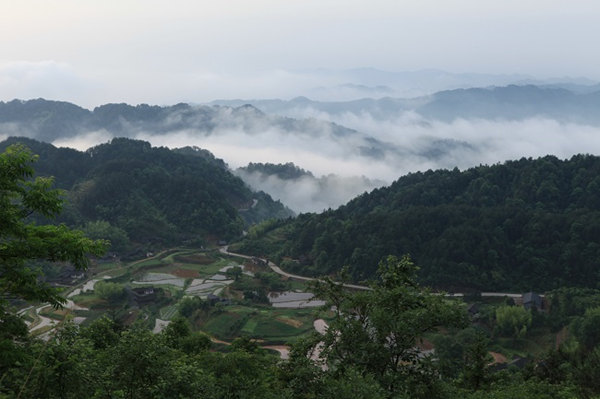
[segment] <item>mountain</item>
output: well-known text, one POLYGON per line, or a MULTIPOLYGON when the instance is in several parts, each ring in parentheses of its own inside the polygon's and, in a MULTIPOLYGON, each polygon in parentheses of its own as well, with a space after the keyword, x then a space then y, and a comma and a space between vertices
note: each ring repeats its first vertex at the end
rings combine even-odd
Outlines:
POLYGON ((560 85, 576 87, 591 86, 598 83, 585 78, 566 77, 543 79, 537 79, 529 75, 517 74, 454 73, 435 69, 425 69, 409 71, 389 71, 372 68, 354 68, 343 70, 335 70, 321 69, 301 71, 295 71, 289 79, 304 79, 296 85, 300 88, 294 93, 325 101, 353 100, 368 97, 378 98, 386 96, 395 97, 416 97, 430 94, 441 91, 465 88, 532 84, 540 86, 547 85, 560 85), (319 86, 306 86, 306 82, 322 82, 319 86))
POLYGON ((600 107, 600 85, 584 86, 561 84, 538 86, 530 85, 513 85, 497 87, 456 89, 438 92, 425 96, 410 98, 395 98, 391 97, 373 98, 365 98, 349 101, 315 101, 301 96, 288 101, 274 99, 270 100, 220 100, 210 103, 216 105, 238 106, 242 104, 251 104, 265 112, 296 118, 312 115, 336 122, 346 120, 348 113, 381 121, 398 119, 403 113, 414 113, 425 120, 450 122, 459 119, 523 120, 530 118, 546 118, 566 122, 596 125, 600 125, 600 118, 597 111, 600 107))
POLYGON ((426 118, 446 121, 450 121, 461 118, 466 119, 488 119, 521 120, 529 118, 544 118, 573 123, 599 125, 600 117, 597 111, 600 106, 600 91, 578 94, 562 88, 545 88, 534 86, 514 86, 498 87, 486 89, 463 89, 441 92, 434 94, 429 102, 416 108, 416 112, 426 118))
POLYGON ((334 135, 342 137, 357 134, 358 132, 335 124, 308 119, 302 120, 267 115, 258 109, 247 104, 236 107, 208 106, 194 106, 187 104, 179 104, 164 107, 142 104, 135 106, 124 104, 105 104, 90 111, 70 103, 37 99, 28 101, 16 100, 8 102, 0 102, 0 134, 28 137, 47 142, 91 132, 103 131, 110 137, 135 137, 139 134, 153 135, 184 131, 193 131, 199 135, 209 136, 219 129, 239 129, 250 135, 259 133, 266 129, 277 129, 290 132, 300 132, 309 136, 317 136, 321 135, 323 124, 334 135))
POLYGON ((344 265, 354 281, 374 277, 378 261, 388 254, 410 254, 421 268, 419 275, 421 282, 435 287, 453 290, 543 290, 569 285, 596 287, 600 261, 600 156, 578 155, 564 161, 552 156, 514 161, 460 171, 456 169, 421 172, 405 175, 389 186, 361 195, 340 208, 319 214, 304 214, 291 221, 274 224, 247 238, 239 249, 251 254, 266 255, 281 262, 289 271, 312 275, 337 274, 344 265))
POLYGON ((232 174, 223 162, 205 150, 190 147, 176 150, 153 147, 147 142, 123 138, 114 139, 109 143, 96 146, 82 152, 24 138, 11 138, 0 143, 0 152, 10 144, 23 143, 40 157, 35 166, 38 175, 55 177, 55 186, 67 190, 68 205, 59 221, 82 227, 98 227, 93 223, 108 222, 107 231, 117 229, 126 234, 129 240, 140 245, 169 245, 187 242, 202 242, 206 240, 227 240, 241 235, 246 225, 266 219, 292 216, 291 212, 279 202, 274 201, 267 194, 250 190, 242 180, 232 174))

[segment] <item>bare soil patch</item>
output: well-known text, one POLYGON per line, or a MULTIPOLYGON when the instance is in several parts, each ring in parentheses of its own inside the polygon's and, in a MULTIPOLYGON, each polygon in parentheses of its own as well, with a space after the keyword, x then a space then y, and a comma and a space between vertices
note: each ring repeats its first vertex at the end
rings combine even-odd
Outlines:
POLYGON ((199 277, 199 272, 195 270, 177 268, 171 272, 174 275, 178 277, 185 278, 195 278, 199 277))
POLYGON ((178 255, 174 256, 174 260, 179 261, 177 262, 187 263, 207 265, 213 263, 214 261, 215 260, 207 256, 200 254, 193 254, 191 255, 178 255))
POLYGON ((418 347, 422 350, 433 350, 434 348, 434 346, 432 342, 424 338, 422 338, 417 344, 418 347))
POLYGON ((276 317, 276 321, 277 320, 283 323, 291 326, 295 328, 297 328, 301 327, 303 323, 302 322, 298 320, 285 317, 276 317))
POLYGON ((490 351, 489 354, 493 357, 494 361, 490 364, 506 363, 507 362, 507 358, 502 354, 501 353, 493 352, 490 351))

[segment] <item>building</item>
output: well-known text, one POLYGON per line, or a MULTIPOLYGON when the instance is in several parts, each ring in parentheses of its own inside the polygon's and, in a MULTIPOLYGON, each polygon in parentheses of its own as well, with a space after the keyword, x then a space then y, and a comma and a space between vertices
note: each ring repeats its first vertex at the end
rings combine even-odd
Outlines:
POLYGON ((544 305, 543 300, 540 295, 537 294, 533 292, 529 292, 522 295, 522 303, 524 308, 528 310, 535 308, 537 310, 542 310, 544 309, 544 305))

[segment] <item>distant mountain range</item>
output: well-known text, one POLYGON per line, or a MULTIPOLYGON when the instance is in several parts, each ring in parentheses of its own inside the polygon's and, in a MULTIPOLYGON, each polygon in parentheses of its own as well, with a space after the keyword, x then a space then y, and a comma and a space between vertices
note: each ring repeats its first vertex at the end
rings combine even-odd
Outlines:
POLYGON ((236 107, 245 104, 250 104, 268 113, 294 117, 300 117, 313 114, 317 116, 321 113, 336 116, 344 114, 368 115, 377 120, 393 119, 406 112, 413 112, 426 119, 446 122, 458 119, 482 119, 521 120, 531 118, 545 118, 566 122, 596 125, 600 125, 600 85, 585 86, 575 85, 557 85, 540 86, 531 85, 459 89, 438 92, 431 95, 412 98, 401 98, 385 97, 377 99, 369 98, 339 102, 314 101, 304 97, 298 97, 288 101, 275 99, 271 100, 222 100, 214 101, 210 104, 236 107))
POLYGON ((295 93, 322 101, 329 101, 352 100, 364 98, 378 98, 386 96, 400 98, 410 98, 428 95, 436 92, 463 88, 496 87, 511 85, 533 85, 544 87, 564 88, 576 92, 598 91, 598 82, 585 78, 562 77, 541 79, 529 75, 517 74, 457 73, 434 69, 426 69, 410 71, 389 71, 372 68, 353 68, 355 69, 337 70, 321 69, 297 71, 289 71, 292 80, 296 78, 304 83, 304 87, 299 83, 295 93), (306 87, 306 82, 313 81, 322 82, 319 86, 306 87))
MULTIPOLYGON (((91 111, 70 103, 40 99, 26 101, 18 100, 7 102, 0 102, 0 133, 23 136, 50 142, 60 138, 67 138, 88 132, 102 130, 114 137, 132 137, 141 132, 151 135, 190 130, 206 135, 213 133, 216 129, 239 128, 250 134, 259 132, 266 128, 279 128, 284 131, 301 131, 308 135, 320 133, 319 126, 315 126, 315 121, 269 116, 251 105, 242 105, 238 107, 204 106, 194 106, 186 104, 179 104, 163 107, 144 104, 134 106, 126 104, 107 104, 97 107, 91 111)), ((332 133, 339 136, 355 134, 355 131, 333 124, 327 124, 332 133)))
MULTIPOLYGON (((466 168, 485 163, 493 163, 523 156, 541 156, 549 154, 565 157, 584 152, 596 153, 600 150, 595 129, 600 126, 600 90, 588 81, 572 81, 565 83, 544 82, 544 87, 535 85, 456 89, 414 98, 370 98, 341 102, 314 101, 302 96, 291 100, 237 100, 217 101, 208 105, 175 104, 171 106, 106 104, 90 110, 65 102, 42 100, 0 102, 0 137, 21 136, 69 147, 80 138, 84 148, 118 137, 135 138, 170 147, 193 145, 211 150, 236 168, 250 163, 275 165, 290 162, 312 173, 295 179, 283 179, 270 173, 268 168, 261 171, 240 170, 236 173, 254 188, 268 191, 300 212, 336 208, 356 195, 387 183, 408 172, 439 168, 466 168)), ((364 84, 377 86, 378 78, 364 84)))

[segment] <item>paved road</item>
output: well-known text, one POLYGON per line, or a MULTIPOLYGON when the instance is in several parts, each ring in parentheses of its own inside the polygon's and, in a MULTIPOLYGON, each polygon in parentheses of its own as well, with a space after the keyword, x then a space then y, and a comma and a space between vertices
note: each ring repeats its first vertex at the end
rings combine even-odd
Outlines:
MULTIPOLYGON (((292 274, 284 271, 274 263, 265 259, 258 258, 269 265, 274 272, 283 276, 294 280, 303 281, 324 281, 309 277, 292 274)), ((228 246, 224 246, 219 248, 220 252, 227 255, 239 257, 247 259, 251 259, 255 257, 234 253, 228 251, 228 246)), ((347 288, 359 290, 371 290, 370 287, 358 285, 342 283, 337 283, 347 288)))
MULTIPOLYGON (((268 266, 276 273, 294 280, 303 281, 315 281, 318 279, 287 273, 271 261, 268 261, 268 266)), ((521 298, 523 294, 519 293, 491 292, 482 292, 481 297, 498 297, 521 298)), ((254 258, 251 256, 229 252, 228 250, 228 246, 224 246, 219 248, 219 251, 224 254, 249 259, 254 258)), ((344 287, 359 290, 370 290, 370 287, 351 284, 342 284, 344 287)), ((446 293, 443 295, 450 297, 462 297, 469 294, 461 293, 446 293)), ((267 262, 266 258, 261 261, 267 262)))

